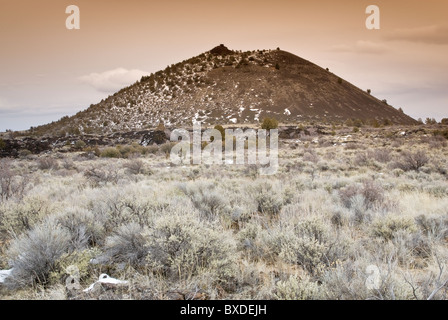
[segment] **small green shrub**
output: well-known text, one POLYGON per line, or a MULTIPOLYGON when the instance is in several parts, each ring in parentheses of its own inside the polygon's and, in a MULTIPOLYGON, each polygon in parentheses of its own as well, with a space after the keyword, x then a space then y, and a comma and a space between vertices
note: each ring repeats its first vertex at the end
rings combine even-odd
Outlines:
POLYGON ((404 231, 410 233, 414 232, 418 229, 413 219, 406 217, 402 217, 398 216, 395 217, 389 216, 385 218, 380 218, 373 222, 371 228, 372 236, 381 238, 387 241, 394 239, 395 235, 400 231, 404 231))
POLYGON ((275 118, 271 118, 267 117, 268 118, 264 118, 262 123, 261 128, 266 130, 277 129, 278 127, 278 122, 275 118))
POLYGON ((100 156, 106 158, 119 158, 122 156, 121 151, 114 147, 109 147, 102 150, 100 156))
POLYGON ((85 142, 81 140, 77 140, 74 145, 74 148, 77 150, 82 150, 86 147, 86 143, 85 142))

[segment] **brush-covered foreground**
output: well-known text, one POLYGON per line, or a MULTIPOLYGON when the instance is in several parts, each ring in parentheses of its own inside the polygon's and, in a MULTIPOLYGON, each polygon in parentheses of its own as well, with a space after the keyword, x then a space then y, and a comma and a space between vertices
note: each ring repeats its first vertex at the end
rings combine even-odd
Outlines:
POLYGON ((0 270, 11 270, 11 274, 0 283, 0 299, 435 299, 447 299, 448 225, 448 168, 446 139, 403 129, 362 129, 354 134, 349 128, 336 128, 334 135, 303 135, 300 140, 280 140, 280 168, 274 176, 259 176, 257 166, 217 165, 173 166, 166 153, 167 147, 154 147, 144 156, 129 155, 129 159, 100 158, 80 153, 56 154, 0 160, 0 270), (103 284, 88 292, 83 292, 104 273, 127 282, 123 285, 103 284))

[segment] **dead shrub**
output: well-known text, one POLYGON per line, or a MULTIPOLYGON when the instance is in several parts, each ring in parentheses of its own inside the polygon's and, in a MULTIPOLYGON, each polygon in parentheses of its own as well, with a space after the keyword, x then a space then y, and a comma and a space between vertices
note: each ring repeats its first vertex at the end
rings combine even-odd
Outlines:
POLYGON ((367 156, 381 163, 387 163, 391 161, 392 159, 390 150, 386 148, 377 148, 379 149, 370 150, 368 151, 367 156))
POLYGON ((2 159, 0 162, 0 202, 6 201, 12 197, 15 197, 19 199, 22 199, 25 193, 26 187, 29 182, 29 175, 17 175, 12 168, 11 164, 11 160, 7 159, 2 159))
POLYGON ((42 157, 37 159, 37 167, 41 170, 52 170, 50 169, 57 170, 59 167, 59 163, 56 159, 49 157, 42 157))
POLYGON ((135 175, 144 173, 145 169, 145 165, 143 161, 140 159, 131 159, 133 160, 129 160, 124 164, 124 168, 126 168, 130 173, 135 175))
POLYGON ((430 160, 425 151, 421 150, 414 152, 407 151, 403 151, 399 160, 394 163, 393 167, 396 168, 402 169, 404 171, 410 171, 412 170, 417 171, 428 163, 429 161, 430 160))
POLYGON ((385 199, 384 195, 384 191, 382 187, 376 182, 371 180, 367 180, 361 185, 351 185, 346 187, 339 190, 339 195, 342 202, 347 208, 352 208, 353 200, 357 195, 361 195, 364 199, 364 204, 367 209, 373 209, 383 203, 385 199))

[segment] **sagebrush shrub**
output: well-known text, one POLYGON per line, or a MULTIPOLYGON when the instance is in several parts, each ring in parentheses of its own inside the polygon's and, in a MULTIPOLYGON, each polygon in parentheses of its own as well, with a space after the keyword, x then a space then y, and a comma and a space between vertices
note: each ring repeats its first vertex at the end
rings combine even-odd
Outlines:
POLYGON ((356 225, 366 222, 370 221, 372 215, 371 211, 367 209, 366 202, 366 198, 361 194, 357 194, 350 198, 350 204, 349 206, 352 213, 351 218, 350 220, 356 225))
POLYGON ((238 249, 243 251, 248 254, 249 258, 256 260, 258 260, 263 257, 265 253, 263 245, 260 239, 262 236, 263 231, 261 225, 253 222, 248 222, 245 226, 237 235, 238 245, 238 249))
POLYGON ((335 268, 330 268, 326 270, 321 278, 326 290, 325 289, 325 299, 336 300, 400 300, 412 298, 412 288, 407 284, 400 271, 397 272, 395 264, 385 265, 373 265, 364 258, 360 256, 357 261, 348 260, 344 262, 336 264, 335 268), (366 284, 368 279, 372 277, 372 271, 368 272, 368 267, 377 267, 379 271, 378 288, 371 288, 370 290, 366 284))
POLYGON ((2 159, 0 161, 0 197, 1 201, 3 201, 8 200, 8 199, 12 194, 11 185, 14 177, 14 173, 11 169, 11 164, 10 160, 2 159))
POLYGON ((255 199, 257 206, 257 211, 260 213, 265 214, 269 216, 274 216, 278 214, 283 207, 284 203, 282 195, 279 190, 275 188, 273 184, 269 182, 262 182, 254 187, 253 193, 255 194, 255 199))
POLYGON ((90 183, 93 187, 97 187, 105 183, 112 183, 116 184, 118 182, 119 178, 119 174, 118 169, 117 169, 112 166, 107 166, 101 169, 96 167, 91 167, 85 170, 84 172, 84 176, 90 183))
POLYGON ((350 208, 352 203, 352 198, 361 193, 359 185, 350 185, 339 189, 339 196, 342 202, 345 207, 350 208))
POLYGON ((419 229, 428 237, 432 239, 440 240, 444 240, 448 238, 448 215, 429 215, 421 214, 414 219, 419 229))
POLYGON ((403 265, 407 267, 411 266, 416 267, 421 266, 423 263, 422 259, 428 259, 433 252, 434 245, 428 237, 419 232, 410 232, 406 229, 404 229, 395 231, 393 236, 392 241, 394 248, 393 252, 398 262, 403 265))
POLYGON ((286 280, 277 282, 276 286, 276 290, 274 296, 279 300, 316 300, 321 298, 320 286, 316 282, 312 282, 307 276, 303 279, 299 279, 296 275, 292 275, 286 280))
POLYGON ((103 249, 104 253, 100 259, 102 261, 110 263, 127 263, 133 266, 139 266, 144 262, 148 252, 145 247, 146 243, 146 239, 143 235, 143 228, 136 223, 131 222, 131 223, 120 226, 112 235, 106 238, 105 244, 103 249))
POLYGON ((180 183, 179 187, 182 192, 189 197, 194 205, 202 214, 206 218, 213 218, 217 216, 226 207, 227 203, 226 199, 223 197, 222 192, 219 191, 213 183, 200 181, 198 182, 193 182, 181 184, 180 183))
POLYGON ((0 233, 7 234, 12 234, 19 235, 24 232, 31 230, 34 226, 40 222, 46 217, 53 212, 53 208, 50 202, 37 196, 25 197, 20 203, 9 203, 2 208, 4 210, 4 214, 0 223, 0 233))
POLYGON ((51 217, 58 224, 69 231, 71 238, 70 240, 71 246, 78 250, 81 250, 101 244, 104 240, 105 234, 104 221, 104 217, 95 216, 92 212, 82 208, 69 208, 64 211, 51 217))
POLYGON ((174 142, 168 142, 161 144, 158 150, 162 152, 164 154, 168 156, 170 154, 171 150, 176 143, 174 142))
POLYGON ((283 260, 293 264, 297 264, 301 266, 312 275, 320 274, 324 268, 331 265, 344 257, 347 253, 347 249, 345 244, 337 239, 332 239, 329 230, 325 224, 321 221, 313 219, 303 221, 294 226, 292 233, 287 233, 286 238, 281 244, 281 251, 279 255, 283 260))
POLYGON ((311 149, 305 152, 303 156, 303 161, 307 161, 310 162, 315 163, 319 162, 319 158, 315 150, 311 149))
POLYGON ((365 166, 369 164, 369 160, 370 158, 367 153, 363 152, 361 152, 357 154, 354 159, 354 164, 359 167, 360 166, 365 166))
POLYGON ((55 263, 62 255, 70 250, 70 233, 65 229, 50 221, 38 225, 33 229, 13 240, 7 251, 7 255, 10 260, 10 264, 13 269, 12 276, 6 279, 14 286, 32 285, 37 283, 42 284, 46 284, 50 273, 54 268, 55 263))
POLYGON ((369 208, 373 208, 375 205, 382 204, 385 199, 384 194, 384 190, 380 184, 375 182, 375 181, 370 180, 363 182, 363 187, 361 191, 361 192, 365 199, 366 207, 369 208))
POLYGON ((408 217, 394 216, 386 216, 388 217, 383 217, 374 221, 371 227, 372 236, 381 238, 385 240, 392 240, 396 235, 397 231, 404 231, 410 233, 415 232, 417 229, 414 220, 408 217))
POLYGON ((374 208, 382 205, 385 199, 384 192, 383 188, 378 183, 374 181, 369 180, 360 185, 351 185, 346 187, 339 190, 339 195, 343 204, 348 208, 351 208, 353 204, 353 200, 356 196, 361 195, 364 199, 364 205, 366 209, 374 209, 374 208))
POLYGON ((75 167, 73 160, 69 158, 65 158, 62 162, 62 167, 67 170, 69 170, 76 169, 76 165, 75 167))
POLYGON ((179 279, 185 279, 198 274, 205 270, 212 271, 220 281, 226 281, 232 278, 234 274, 236 246, 229 234, 218 229, 204 225, 193 216, 182 216, 172 215, 163 216, 156 220, 153 226, 149 228, 144 237, 148 240, 147 247, 148 253, 147 262, 152 269, 168 277, 173 277, 179 279))

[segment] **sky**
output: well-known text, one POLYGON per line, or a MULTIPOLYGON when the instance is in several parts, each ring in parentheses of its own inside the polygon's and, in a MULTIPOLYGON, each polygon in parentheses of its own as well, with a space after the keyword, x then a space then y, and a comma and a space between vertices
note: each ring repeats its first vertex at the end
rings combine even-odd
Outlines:
POLYGON ((439 120, 448 116, 448 18, 448 1, 444 0, 251 0, 166 0, 162 1, 134 0, 0 0, 0 132, 8 129, 21 130, 58 120, 63 116, 75 114, 146 75, 205 52, 220 44, 224 44, 231 50, 282 49, 311 61, 363 89, 371 89, 372 94, 417 119, 429 117, 439 120), (370 30, 366 26, 366 7, 376 4, 380 13, 380 30, 370 30), (68 5, 76 5, 80 12, 80 29, 67 29, 66 20, 71 15, 65 12, 68 5))

